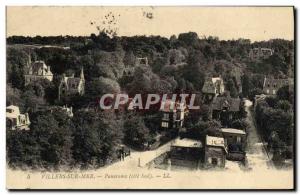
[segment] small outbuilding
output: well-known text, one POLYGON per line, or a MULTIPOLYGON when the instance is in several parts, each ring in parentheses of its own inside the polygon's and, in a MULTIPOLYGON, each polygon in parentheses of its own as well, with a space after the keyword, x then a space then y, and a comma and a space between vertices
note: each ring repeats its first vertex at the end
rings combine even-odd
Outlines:
POLYGON ((207 168, 216 167, 224 168, 225 167, 226 155, 227 151, 225 147, 225 143, 224 138, 220 137, 215 137, 206 135, 205 156, 205 165, 207 168))
POLYGON ((182 138, 184 139, 177 138, 171 146, 170 157, 171 161, 171 165, 181 166, 185 167, 194 168, 198 168, 200 161, 201 163, 201 159, 203 156, 203 146, 201 141, 187 138, 182 138))

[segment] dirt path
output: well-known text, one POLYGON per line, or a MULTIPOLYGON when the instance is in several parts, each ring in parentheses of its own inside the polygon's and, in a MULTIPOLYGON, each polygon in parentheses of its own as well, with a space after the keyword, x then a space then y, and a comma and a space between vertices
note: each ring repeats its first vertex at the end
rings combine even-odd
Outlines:
POLYGON ((252 106, 252 102, 250 100, 246 100, 245 103, 246 108, 247 116, 246 120, 250 127, 249 130, 247 140, 247 146, 248 144, 247 151, 248 167, 254 170, 260 170, 264 169, 264 170, 268 169, 273 168, 273 165, 267 153, 262 140, 257 131, 257 129, 255 125, 254 119, 251 113, 250 108, 252 106))

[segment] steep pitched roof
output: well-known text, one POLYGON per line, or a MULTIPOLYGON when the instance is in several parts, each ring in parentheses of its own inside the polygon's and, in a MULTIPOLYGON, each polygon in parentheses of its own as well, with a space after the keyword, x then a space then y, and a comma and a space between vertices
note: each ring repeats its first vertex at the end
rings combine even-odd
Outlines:
POLYGON ((223 110, 224 107, 226 107, 230 110, 228 111, 237 112, 240 110, 240 106, 241 100, 239 98, 223 97, 215 97, 213 100, 212 105, 212 109, 215 110, 223 110))
POLYGON ((48 74, 52 75, 52 73, 48 67, 45 63, 44 61, 35 61, 35 62, 31 64, 32 74, 36 75, 40 75, 42 71, 42 74, 48 74))

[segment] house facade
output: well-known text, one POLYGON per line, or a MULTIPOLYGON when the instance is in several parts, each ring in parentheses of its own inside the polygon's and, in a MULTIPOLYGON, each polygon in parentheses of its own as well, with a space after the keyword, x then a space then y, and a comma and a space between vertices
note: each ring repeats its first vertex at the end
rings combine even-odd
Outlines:
POLYGON ((252 60, 266 59, 273 55, 274 54, 274 50, 269 48, 262 48, 258 47, 260 48, 254 48, 250 50, 249 54, 249 58, 252 60))
POLYGON ((206 80, 203 86, 202 90, 204 101, 210 101, 216 96, 223 94, 225 90, 224 83, 223 79, 220 77, 214 77, 206 79, 206 80))
POLYGON ((64 105, 65 106, 56 106, 49 108, 50 112, 53 113, 51 112, 61 111, 65 112, 68 117, 72 118, 74 116, 73 113, 73 109, 72 107, 68 107, 64 105))
POLYGON ((242 106, 241 101, 239 98, 225 97, 215 97, 213 100, 211 107, 212 111, 212 118, 220 121, 223 127, 226 127, 230 125, 230 124, 233 120, 238 118, 238 115, 242 106))
POLYGON ((164 129, 178 129, 182 127, 183 125, 185 115, 186 111, 186 106, 184 103, 180 103, 175 101, 169 100, 167 100, 162 102, 163 106, 162 113, 161 128, 164 129))
POLYGON ((36 61, 32 63, 31 62, 29 59, 27 70, 25 76, 24 74, 25 80, 25 86, 38 80, 40 80, 45 79, 50 81, 50 83, 53 79, 53 75, 50 69, 50 66, 47 66, 44 61, 36 61))
POLYGON ((6 120, 7 126, 9 129, 10 130, 29 130, 29 128, 30 122, 28 113, 22 114, 21 114, 18 106, 11 105, 7 107, 6 108, 6 120))
POLYGON ((293 79, 282 79, 266 78, 265 76, 263 84, 263 91, 265 95, 276 95, 277 91, 282 87, 285 86, 289 86, 294 84, 294 83, 293 79))
POLYGON ((58 97, 60 101, 61 99, 61 98, 66 96, 80 94, 78 95, 83 95, 85 92, 85 81, 83 69, 81 69, 80 77, 74 77, 74 73, 72 76, 68 77, 64 74, 62 79, 59 85, 59 92, 58 97))

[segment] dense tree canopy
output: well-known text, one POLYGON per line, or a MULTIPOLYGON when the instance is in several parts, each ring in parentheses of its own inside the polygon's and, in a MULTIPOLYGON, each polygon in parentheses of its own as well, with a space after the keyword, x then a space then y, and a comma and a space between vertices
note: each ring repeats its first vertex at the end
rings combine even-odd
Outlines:
MULTIPOLYGON (((115 160, 118 148, 122 142, 140 149, 144 148, 151 142, 158 132, 161 116, 159 112, 151 111, 147 113, 124 113, 119 110, 109 111, 94 110, 87 106, 91 103, 98 103, 99 98, 106 93, 128 93, 130 97, 136 94, 158 93, 156 94, 191 93, 196 93, 196 105, 201 105, 201 109, 189 112, 184 124, 185 136, 203 140, 206 134, 220 136, 220 123, 210 119, 209 106, 202 103, 202 89, 205 79, 214 76, 220 76, 224 78, 225 86, 232 97, 248 97, 251 101, 257 95, 262 93, 263 82, 264 76, 273 76, 277 78, 284 78, 291 77, 294 69, 294 42, 278 39, 256 42, 252 42, 248 39, 228 40, 220 40, 216 37, 210 37, 199 36, 194 32, 180 33, 177 38, 174 34, 169 38, 158 36, 143 36, 121 37, 108 35, 103 31, 96 35, 75 37, 71 36, 28 37, 14 36, 7 38, 7 105, 13 104, 19 106, 22 112, 29 112, 31 123, 29 132, 21 132, 9 131, 7 136, 8 158, 9 164, 15 166, 25 165, 31 167, 56 167, 67 164, 77 166, 86 167, 90 165, 95 167, 104 165, 115 160), (84 96, 74 95, 58 102, 58 88, 63 74, 78 76, 82 67, 84 71, 85 81, 85 92, 84 96), (53 81, 42 80, 24 87, 24 78, 30 58, 34 60, 43 60, 50 67, 54 75, 53 81), (250 48, 265 47, 274 49, 275 54, 268 58, 253 61, 249 57, 250 48), (44 111, 48 107, 64 104, 74 107, 74 117, 71 121, 65 113, 44 111), (136 58, 147 57, 149 65, 138 65, 136 58), (126 69, 133 70, 132 75, 123 75, 126 69), (40 108, 45 108, 42 113, 40 108), (239 87, 242 86, 242 94, 239 87)), ((279 147, 283 148, 291 145, 294 127, 294 96, 293 87, 289 86, 279 89, 276 97, 267 99, 257 107, 257 123, 263 131, 265 138, 273 134, 271 141, 274 148, 279 147)), ((248 128, 244 120, 246 110, 241 110, 238 120, 233 121, 231 125, 235 128, 248 128)))

